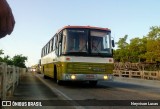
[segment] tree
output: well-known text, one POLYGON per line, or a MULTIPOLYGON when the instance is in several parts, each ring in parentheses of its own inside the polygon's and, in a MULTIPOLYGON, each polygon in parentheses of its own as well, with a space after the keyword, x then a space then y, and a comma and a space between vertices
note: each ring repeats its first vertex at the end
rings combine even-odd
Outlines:
POLYGON ((1 51, 0 49, 0 55, 4 54, 2 49, 1 51))
POLYGON ((115 61, 120 61, 124 62, 128 61, 129 57, 130 52, 129 54, 128 49, 128 43, 126 42, 128 35, 123 36, 125 37, 119 39, 119 41, 114 44, 117 44, 118 45, 118 49, 114 51, 114 57, 115 61))
MULTIPOLYGON (((2 49, 1 51, 0 49, 0 55, 4 54, 2 49)), ((0 62, 4 61, 3 60, 1 56, 0 58, 0 62)))
POLYGON ((144 58, 142 56, 146 53, 146 45, 147 41, 146 37, 144 37, 141 39, 137 37, 132 39, 131 38, 129 46, 130 58, 131 62, 140 62, 142 57, 142 59, 144 58))
POLYGON ((142 38, 137 37, 130 40, 130 43, 127 43, 126 40, 128 36, 129 35, 125 35, 122 39, 121 37, 118 42, 116 44, 118 45, 118 49, 116 50, 114 50, 114 57, 115 61, 119 61, 123 62, 127 61, 132 62, 139 62, 144 61, 151 62, 160 61, 160 26, 154 26, 150 28, 150 30, 147 35, 142 38))
POLYGON ((142 39, 139 40, 141 40, 140 43, 139 47, 140 53, 138 57, 139 57, 139 62, 143 62, 147 60, 146 59, 145 53, 147 52, 147 37, 145 36, 144 35, 142 39))
POLYGON ((147 61, 152 62, 156 61, 160 61, 159 59, 160 57, 160 27, 156 26, 153 27, 152 28, 151 26, 150 31, 147 36, 147 46, 146 44, 147 48, 147 51, 145 55, 147 60, 147 61))
MULTIPOLYGON (((11 58, 9 57, 11 56, 6 55, 8 56, 4 56, 4 58, 0 57, 0 62, 4 62, 8 64, 9 65, 13 65, 13 62, 11 58)), ((4 54, 2 49, 1 51, 0 49, 0 55, 4 54)))
POLYGON ((128 44, 126 41, 128 37, 128 35, 126 35, 122 38, 120 38, 118 42, 115 43, 117 44, 119 49, 121 49, 126 48, 126 47, 128 44))
POLYGON ((22 57, 22 53, 21 55, 15 55, 12 60, 13 60, 13 64, 16 66, 26 68, 25 63, 26 60, 27 62, 27 57, 23 56, 22 57))
MULTIPOLYGON (((9 55, 2 57, 4 58, 0 57, 0 62, 4 62, 8 64, 9 65, 14 65, 20 67, 26 68, 25 61, 27 61, 27 57, 22 55, 23 54, 19 55, 16 55, 12 58, 9 57, 11 56, 7 56, 9 55)), ((2 49, 1 51, 0 49, 0 55, 4 54, 2 49)))
POLYGON ((3 60, 1 61, 7 63, 7 65, 13 65, 13 62, 11 58, 9 57, 11 56, 6 55, 8 56, 4 56, 3 60))
POLYGON ((130 40, 129 49, 130 54, 129 59, 131 62, 137 62, 139 59, 139 57, 138 57, 140 53, 139 47, 140 43, 140 38, 134 38, 130 40))

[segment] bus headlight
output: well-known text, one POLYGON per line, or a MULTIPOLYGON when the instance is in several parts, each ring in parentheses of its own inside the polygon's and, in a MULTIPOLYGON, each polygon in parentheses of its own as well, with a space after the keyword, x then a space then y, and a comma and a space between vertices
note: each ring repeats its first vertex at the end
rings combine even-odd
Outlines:
POLYGON ((108 78, 108 76, 106 74, 103 78, 105 79, 103 80, 107 80, 108 78))
POLYGON ((71 79, 74 80, 76 79, 76 76, 75 75, 71 75, 71 79))

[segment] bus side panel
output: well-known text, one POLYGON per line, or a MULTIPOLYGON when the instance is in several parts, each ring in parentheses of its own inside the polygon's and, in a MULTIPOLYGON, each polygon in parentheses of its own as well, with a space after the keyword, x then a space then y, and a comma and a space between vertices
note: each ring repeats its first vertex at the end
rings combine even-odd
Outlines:
POLYGON ((46 77, 47 76, 53 78, 54 76, 54 75, 53 71, 54 67, 53 63, 49 63, 49 64, 42 65, 42 71, 46 77))
POLYGON ((57 80, 61 80, 62 78, 62 72, 63 64, 62 66, 61 62, 57 62, 59 63, 56 63, 57 77, 57 80))
MULTIPOLYGON (((66 70, 67 66, 67 63, 65 62, 59 62, 55 64, 56 68, 57 69, 53 69, 58 71, 56 71, 57 73, 57 80, 63 80, 63 74, 66 73, 67 69, 66 70)), ((55 71, 54 72, 55 74, 55 71)))
POLYGON ((53 63, 49 63, 48 66, 48 71, 49 77, 54 78, 54 67, 53 63))

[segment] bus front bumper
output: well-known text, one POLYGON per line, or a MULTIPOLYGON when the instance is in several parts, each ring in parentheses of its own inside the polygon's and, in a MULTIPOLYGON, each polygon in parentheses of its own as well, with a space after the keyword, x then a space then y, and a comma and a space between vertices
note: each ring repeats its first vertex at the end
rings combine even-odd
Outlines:
POLYGON ((113 75, 111 74, 63 74, 63 79, 62 80, 77 81, 88 81, 92 80, 97 81, 112 81, 113 79, 113 75))

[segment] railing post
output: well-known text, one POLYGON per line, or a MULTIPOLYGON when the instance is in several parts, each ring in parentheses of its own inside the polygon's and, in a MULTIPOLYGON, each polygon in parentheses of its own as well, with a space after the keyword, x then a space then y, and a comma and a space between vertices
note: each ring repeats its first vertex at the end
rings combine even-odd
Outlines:
POLYGON ((2 74, 2 100, 6 100, 6 96, 7 88, 7 64, 3 63, 2 74))
POLYGON ((6 79, 7 77, 6 81, 7 79, 6 84, 7 82, 6 87, 6 92, 7 96, 10 96, 12 93, 13 79, 13 67, 9 65, 7 65, 7 70, 6 79))
POLYGON ((159 77, 158 75, 158 80, 160 80, 160 71, 158 71, 159 77))
POLYGON ((119 77, 122 77, 122 70, 119 70, 119 77))
POLYGON ((16 68, 16 86, 18 86, 20 77, 20 74, 19 69, 21 68, 17 67, 16 68))
POLYGON ((12 81, 12 86, 11 95, 13 95, 15 87, 16 79, 16 71, 15 66, 12 66, 13 75, 12 73, 13 76, 12 81))
POLYGON ((143 77, 145 76, 144 71, 143 69, 142 72, 142 79, 146 79, 143 77))
POLYGON ((128 71, 129 73, 128 77, 131 78, 132 76, 132 72, 130 70, 128 71))
POLYGON ((1 63, 0 61, 0 99, 2 100, 6 100, 8 95, 13 95, 15 88, 18 84, 19 82, 20 77, 19 72, 20 68, 15 66, 9 66, 5 63, 1 63))
POLYGON ((2 98, 2 84, 3 72, 3 65, 4 64, 0 63, 0 98, 2 98))

